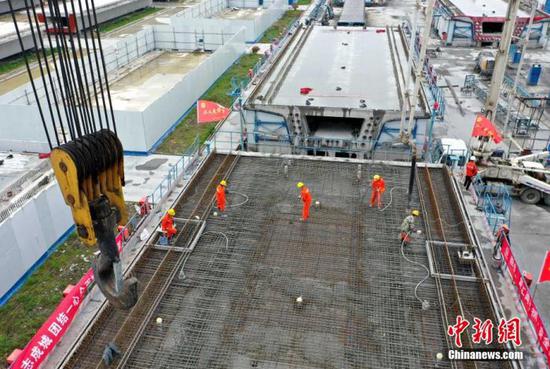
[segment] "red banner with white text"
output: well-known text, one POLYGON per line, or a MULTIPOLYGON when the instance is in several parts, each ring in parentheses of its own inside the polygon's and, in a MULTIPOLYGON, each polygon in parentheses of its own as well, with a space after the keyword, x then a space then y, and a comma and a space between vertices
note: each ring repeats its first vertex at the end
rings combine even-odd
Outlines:
MULTIPOLYGON (((93 270, 90 268, 77 284, 71 290, 64 298, 48 319, 37 332, 11 366, 10 369, 37 369, 61 339, 68 329, 74 318, 87 292, 88 288, 94 279, 93 270)), ((123 241, 123 233, 121 232, 115 238, 116 243, 120 252, 122 251, 123 241)))
POLYGON ((550 341, 542 319, 539 314, 526 282, 521 273, 511 249, 508 239, 504 236, 501 248, 501 253, 514 283, 518 291, 522 303, 529 319, 532 323, 540 346, 548 361, 550 364, 550 341))
POLYGON ((199 100, 197 103, 197 122, 200 123, 216 122, 225 119, 229 115, 231 111, 227 108, 217 103, 211 101, 203 100, 199 100))
POLYGON ((11 366, 12 369, 35 369, 39 367, 67 331, 79 308, 94 278, 92 269, 90 269, 62 300, 55 310, 37 332, 11 366))

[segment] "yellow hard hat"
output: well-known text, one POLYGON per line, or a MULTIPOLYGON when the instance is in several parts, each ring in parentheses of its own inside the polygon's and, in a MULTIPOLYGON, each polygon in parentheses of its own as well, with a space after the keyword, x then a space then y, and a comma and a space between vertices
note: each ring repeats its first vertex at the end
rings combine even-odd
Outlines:
POLYGON ((298 188, 302 188, 304 185, 304 183, 302 182, 298 182, 297 185, 298 188))
POLYGON ((411 214, 414 216, 419 216, 420 214, 421 213, 417 210, 412 210, 411 214))
POLYGON ((169 215, 174 216, 176 213, 174 209, 169 209, 167 212, 169 215))
POLYGON ((377 174, 373 176, 374 181, 375 180, 379 180, 381 178, 380 175, 377 174))
POLYGON ((225 186, 227 186, 227 184, 226 180, 222 180, 220 183, 220 185, 225 186))

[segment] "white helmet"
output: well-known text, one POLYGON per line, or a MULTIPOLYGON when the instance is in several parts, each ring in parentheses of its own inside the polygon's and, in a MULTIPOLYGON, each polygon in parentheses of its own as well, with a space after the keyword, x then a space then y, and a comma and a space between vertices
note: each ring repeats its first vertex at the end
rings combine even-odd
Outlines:
POLYGON ((475 161, 476 159, 476 157, 475 156, 471 156, 470 159, 471 161, 475 161))

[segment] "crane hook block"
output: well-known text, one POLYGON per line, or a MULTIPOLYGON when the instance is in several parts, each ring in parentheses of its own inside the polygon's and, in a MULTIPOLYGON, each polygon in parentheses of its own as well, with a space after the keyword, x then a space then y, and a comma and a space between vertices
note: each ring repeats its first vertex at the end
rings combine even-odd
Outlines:
POLYGON ((95 282, 108 300, 117 308, 128 309, 135 305, 138 299, 137 286, 138 280, 134 277, 123 280, 122 263, 120 259, 120 251, 116 242, 115 233, 116 224, 125 225, 128 219, 122 188, 124 181, 123 150, 120 142, 114 133, 108 130, 102 130, 78 138, 52 150, 51 162, 65 202, 71 209, 78 235, 83 242, 90 246, 98 246, 100 252, 92 264, 95 282))
POLYGON ((70 208, 77 230, 77 234, 86 245, 94 246, 97 242, 89 203, 103 196, 107 198, 112 206, 116 208, 119 215, 117 220, 118 224, 123 225, 127 223, 128 219, 122 188, 124 184, 124 174, 123 151, 121 143, 116 135, 109 130, 105 129, 85 135, 53 149, 51 153, 51 163, 65 201, 70 208))

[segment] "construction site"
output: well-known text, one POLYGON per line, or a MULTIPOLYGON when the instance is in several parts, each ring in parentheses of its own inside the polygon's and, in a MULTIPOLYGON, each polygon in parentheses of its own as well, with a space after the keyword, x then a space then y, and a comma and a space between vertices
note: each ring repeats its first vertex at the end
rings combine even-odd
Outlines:
POLYGON ((355 368, 550 369, 550 250, 547 245, 550 198, 550 117, 546 108, 550 79, 541 73, 550 63, 545 43, 550 6, 512 0, 478 5, 477 0, 299 1, 210 0, 182 2, 54 0, 37 2, 10 10, 16 38, 22 66, 0 76, 0 306, 0 353, 9 369, 170 368, 350 369, 355 368), (477 33, 477 17, 494 24, 464 42, 458 27, 470 17, 477 33))
MULTIPOLYGON (((469 227, 453 182, 444 168, 437 166, 422 166, 419 171, 411 206, 423 209, 422 234, 405 250, 400 249, 395 230, 407 208, 408 165, 404 163, 315 159, 310 157, 231 154, 214 154, 207 157, 174 204, 179 229, 175 241, 168 247, 157 244, 158 234, 151 237, 129 272, 140 280, 140 305, 128 312, 118 311, 105 303, 60 367, 67 368, 92 368, 101 364, 105 347, 113 341, 125 354, 112 366, 133 368, 154 367, 199 368, 227 367, 234 368, 320 368, 365 367, 426 368, 437 364, 436 354, 444 351, 448 344, 445 329, 459 315, 495 319, 503 314, 496 300, 494 286, 487 282, 487 267, 481 255, 464 265, 456 253, 465 244, 473 251, 477 246, 468 231, 469 227), (392 200, 384 210, 368 208, 365 193, 369 179, 375 172, 383 175, 392 190, 392 200), (316 204, 309 223, 299 222, 295 184, 298 180, 309 183, 316 204), (229 184, 228 211, 222 216, 211 207, 216 184, 225 177, 229 184)), ((503 367, 489 364, 476 367, 503 367)))

